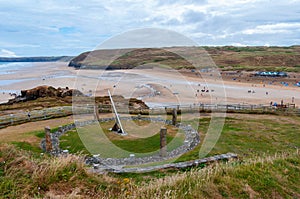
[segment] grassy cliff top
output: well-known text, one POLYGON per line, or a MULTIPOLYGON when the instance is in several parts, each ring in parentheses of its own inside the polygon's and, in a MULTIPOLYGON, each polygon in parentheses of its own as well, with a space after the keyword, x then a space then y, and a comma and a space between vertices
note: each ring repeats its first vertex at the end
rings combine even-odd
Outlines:
POLYGON ((123 175, 110 175, 108 174, 98 175, 90 173, 84 165, 82 159, 77 156, 71 156, 55 158, 48 157, 42 158, 38 157, 34 157, 26 152, 17 150, 11 146, 0 146, 1 159, 0 164, 0 193, 3 198, 125 198, 217 198, 299 198, 299 174, 300 166, 299 152, 278 154, 273 156, 261 156, 256 158, 231 162, 210 165, 202 169, 193 169, 189 171, 173 173, 150 173, 144 176, 140 174, 129 176, 123 175))
POLYGON ((88 52, 84 52, 70 61, 69 66, 80 68, 97 69, 129 69, 144 65, 150 66, 154 64, 168 66, 177 69, 187 68, 190 69, 195 67, 181 56, 184 54, 186 59, 199 57, 206 58, 210 57, 213 61, 201 59, 199 67, 209 67, 214 62, 217 66, 223 70, 246 70, 250 71, 259 70, 266 70, 298 72, 300 71, 300 46, 280 47, 260 47, 262 46, 248 47, 221 46, 223 47, 180 47, 158 48, 121 49, 99 50, 88 52))

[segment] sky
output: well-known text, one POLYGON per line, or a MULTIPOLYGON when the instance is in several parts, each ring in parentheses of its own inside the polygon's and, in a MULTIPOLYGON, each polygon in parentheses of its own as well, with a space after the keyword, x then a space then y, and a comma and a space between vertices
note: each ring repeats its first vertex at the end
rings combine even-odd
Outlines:
POLYGON ((174 31, 191 39, 201 46, 219 46, 223 45, 244 46, 287 46, 300 44, 300 0, 178 0, 87 0, 83 1, 67 0, 0 0, 0 56, 44 56, 77 55, 85 51, 93 50, 97 46, 110 38, 130 30, 148 28, 160 28, 174 31))

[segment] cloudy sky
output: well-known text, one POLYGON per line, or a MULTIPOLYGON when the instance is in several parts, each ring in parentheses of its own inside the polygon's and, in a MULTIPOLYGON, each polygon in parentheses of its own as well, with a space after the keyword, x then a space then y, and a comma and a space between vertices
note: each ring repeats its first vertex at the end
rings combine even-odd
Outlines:
POLYGON ((162 28, 172 30, 189 37, 200 45, 276 45, 287 46, 300 44, 300 0, 182 0, 178 1, 172 0, 89 0, 82 1, 68 0, 0 0, 0 56, 29 56, 52 55, 76 55, 84 51, 91 50, 107 39, 126 31, 138 28, 162 28))

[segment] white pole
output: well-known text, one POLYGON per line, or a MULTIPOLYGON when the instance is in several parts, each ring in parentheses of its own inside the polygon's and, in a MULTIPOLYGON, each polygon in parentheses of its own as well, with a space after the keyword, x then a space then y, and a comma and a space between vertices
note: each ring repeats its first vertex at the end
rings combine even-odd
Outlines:
POLYGON ((112 104, 114 112, 116 117, 116 121, 120 128, 122 132, 122 134, 126 132, 124 131, 121 123, 116 109, 110 92, 108 89, 108 94, 110 98, 110 100, 112 104))

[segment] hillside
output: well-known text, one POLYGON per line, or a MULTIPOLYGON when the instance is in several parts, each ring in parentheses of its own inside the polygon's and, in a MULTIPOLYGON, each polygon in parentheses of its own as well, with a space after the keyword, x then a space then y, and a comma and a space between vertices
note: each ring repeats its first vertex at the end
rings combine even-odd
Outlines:
POLYGON ((15 147, 5 145, 0 147, 0 193, 3 198, 118 198, 299 198, 300 161, 298 151, 286 154, 278 154, 274 156, 266 156, 257 158, 210 165, 202 169, 195 168, 190 171, 180 171, 176 172, 164 171, 157 173, 122 175, 109 175, 111 174, 98 175, 90 173, 84 165, 80 157, 71 155, 66 157, 55 158, 46 156, 43 158, 36 156, 24 151, 16 150, 15 147))
MULTIPOLYGON (((209 54, 217 66, 223 70, 246 70, 250 71, 259 70, 273 70, 278 71, 278 70, 290 72, 300 72, 300 46, 280 47, 242 47, 224 46, 222 47, 209 47, 197 48, 188 56, 195 57, 204 52, 204 49, 209 54)), ((175 52, 184 51, 188 47, 173 47, 169 48, 152 48, 130 49, 100 50, 85 52, 74 58, 70 61, 69 66, 77 68, 100 69, 127 69, 146 64, 163 64, 177 69, 188 68, 192 68, 194 67, 175 52)), ((202 67, 206 67, 204 62, 202 67)))
MULTIPOLYGON (((300 118, 295 116, 281 115, 228 114, 222 135, 209 155, 231 152, 238 154, 238 160, 208 164, 199 164, 198 167, 183 169, 165 169, 154 172, 144 173, 132 173, 116 174, 108 173, 100 174, 92 173, 93 169, 87 167, 83 162, 83 156, 71 155, 58 157, 51 157, 46 154, 41 154, 40 141, 45 136, 43 127, 50 125, 55 130, 59 125, 69 123, 71 118, 62 118, 45 121, 41 124, 37 122, 28 123, 21 126, 13 126, 1 132, 2 138, 0 142, 0 195, 4 198, 140 198, 299 198, 300 194, 299 183, 300 176, 299 139, 299 132, 294 130, 299 128, 300 118)), ((194 119, 194 123, 200 121, 199 132, 206 132, 210 123, 210 117, 204 117, 200 119, 194 119)), ((177 161, 187 161, 199 157, 199 147, 183 156, 177 161)), ((72 144, 67 146, 81 146, 71 130, 62 140, 68 137, 72 144)), ((205 135, 201 133, 201 137, 205 135)))

